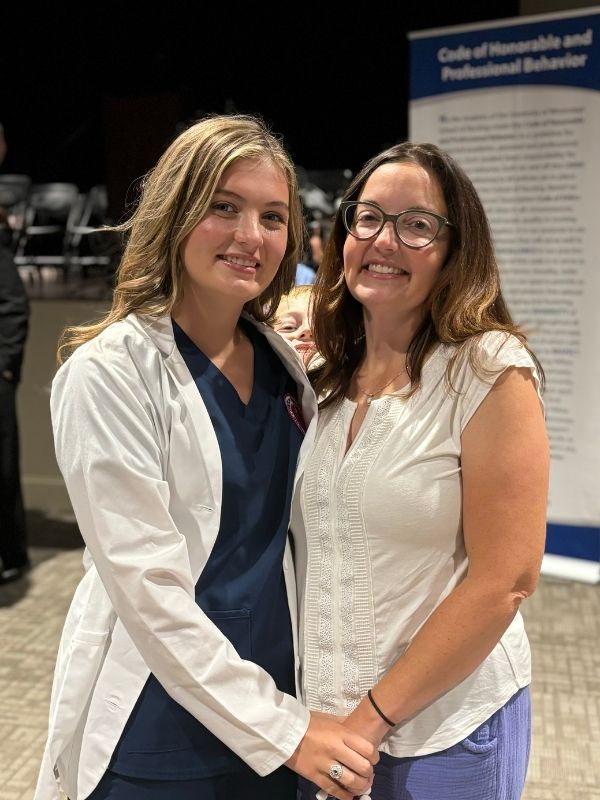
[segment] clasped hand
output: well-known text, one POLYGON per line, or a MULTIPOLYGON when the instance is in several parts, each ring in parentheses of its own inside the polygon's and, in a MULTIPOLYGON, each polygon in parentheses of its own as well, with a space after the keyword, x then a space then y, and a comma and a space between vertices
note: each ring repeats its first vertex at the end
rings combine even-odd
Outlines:
POLYGON ((373 766, 380 759, 377 747, 362 736, 343 725, 344 719, 311 710, 311 719, 306 733, 291 758, 286 762, 288 767, 317 785, 331 796, 343 800, 352 800, 355 796, 369 792, 373 778, 373 766), (335 763, 339 764, 344 768, 339 781, 335 781, 329 774, 330 767, 335 763))

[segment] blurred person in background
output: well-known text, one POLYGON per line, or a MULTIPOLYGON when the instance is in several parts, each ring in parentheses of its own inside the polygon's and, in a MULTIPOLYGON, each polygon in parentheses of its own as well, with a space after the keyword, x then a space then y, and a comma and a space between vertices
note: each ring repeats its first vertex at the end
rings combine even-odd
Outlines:
MULTIPOLYGON (((0 585, 18 580, 24 576, 30 567, 26 544, 26 529, 20 477, 19 443, 16 398, 17 387, 19 382, 28 328, 29 306, 24 286, 17 269, 10 246, 12 236, 5 210, 0 207, 0 561, 0 585)), ((0 124, 0 164, 6 153, 6 143, 2 126, 0 124)))
POLYGON ((308 224, 307 242, 303 259, 297 266, 295 280, 296 285, 307 285, 314 284, 317 272, 323 256, 323 241, 322 226, 320 222, 311 219, 308 224))

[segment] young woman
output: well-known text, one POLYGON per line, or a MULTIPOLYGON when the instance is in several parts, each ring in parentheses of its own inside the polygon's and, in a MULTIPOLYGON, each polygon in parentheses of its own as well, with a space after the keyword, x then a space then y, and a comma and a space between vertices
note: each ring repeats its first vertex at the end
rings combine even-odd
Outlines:
MULTIPOLYGON (((301 601, 300 648, 305 697, 310 708, 347 716, 346 726, 365 735, 382 753, 372 788, 372 800, 516 800, 520 797, 528 760, 530 652, 518 606, 535 588, 543 551, 548 470, 548 452, 540 395, 540 369, 504 304, 486 216, 469 178, 449 156, 431 145, 402 144, 377 155, 358 174, 342 202, 315 287, 313 322, 316 349, 323 357, 313 374, 313 384, 322 401, 315 442, 297 480, 292 517, 301 601)), ((348 772, 333 760, 329 771, 343 786, 348 772)), ((315 787, 304 783, 302 798, 313 800, 315 787)))
POLYGON ((58 798, 59 785, 72 800, 132 800, 171 797, 210 800, 275 797, 296 800, 296 777, 284 764, 346 800, 369 785, 376 748, 329 718, 309 713, 296 698, 295 587, 287 535, 293 479, 305 428, 315 409, 314 396, 304 377, 301 362, 275 332, 265 325, 292 284, 301 236, 301 213, 293 167, 278 141, 256 119, 244 117, 213 117, 195 125, 175 139, 146 181, 139 205, 127 226, 128 238, 109 315, 98 324, 67 330, 61 352, 72 352, 54 379, 51 403, 57 456, 86 545, 84 577, 75 594, 62 637, 51 700, 50 729, 36 799, 58 798), (348 792, 335 785, 327 772, 332 757, 344 763, 352 777, 348 792))

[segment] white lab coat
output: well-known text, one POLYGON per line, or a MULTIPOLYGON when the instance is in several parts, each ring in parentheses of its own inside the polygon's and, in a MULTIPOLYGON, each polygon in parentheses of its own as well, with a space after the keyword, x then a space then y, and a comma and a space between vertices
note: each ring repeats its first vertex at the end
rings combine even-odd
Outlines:
MULTIPOLYGON (((170 317, 138 317, 133 313, 75 351, 54 377, 51 407, 57 457, 86 546, 84 557, 86 572, 75 593, 60 642, 50 705, 49 732, 34 800, 59 800, 59 785, 71 800, 84 800, 103 775, 128 718, 151 671, 168 693, 261 775, 269 774, 291 756, 308 727, 309 713, 298 700, 279 691, 270 676, 256 664, 244 660, 195 602, 194 587, 212 551, 219 529, 222 492, 221 458, 216 437, 202 398, 175 344, 170 317)), ((296 380, 305 422, 315 418, 316 402, 300 361, 288 343, 265 325, 255 323, 296 380)), ((296 594, 289 542, 283 559, 295 650, 297 654, 296 594)), ((301 464, 314 436, 314 420, 299 455, 301 464)))

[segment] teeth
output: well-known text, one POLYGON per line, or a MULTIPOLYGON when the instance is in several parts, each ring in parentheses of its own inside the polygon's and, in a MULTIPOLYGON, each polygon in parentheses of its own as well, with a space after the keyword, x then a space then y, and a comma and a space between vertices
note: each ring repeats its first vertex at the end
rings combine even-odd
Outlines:
POLYGON ((408 274, 404 269, 398 268, 380 264, 369 264, 367 267, 368 271, 384 274, 408 274))
POLYGON ((245 259, 237 257, 229 256, 225 256, 225 260, 238 265, 245 267, 250 267, 254 268, 257 267, 257 262, 254 260, 245 259))

